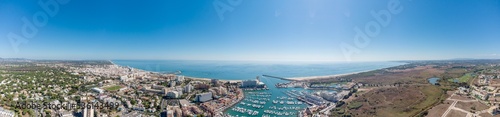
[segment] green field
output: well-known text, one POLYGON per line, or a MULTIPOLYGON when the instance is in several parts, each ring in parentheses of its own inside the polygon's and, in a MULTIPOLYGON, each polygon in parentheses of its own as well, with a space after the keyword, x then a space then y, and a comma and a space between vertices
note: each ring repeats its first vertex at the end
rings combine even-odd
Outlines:
POLYGON ((104 88, 105 90, 110 91, 116 91, 120 89, 121 87, 122 89, 122 87, 118 85, 113 85, 115 86, 109 86, 104 88))
POLYGON ((467 82, 474 76, 470 73, 468 73, 464 75, 459 78, 449 79, 448 80, 448 81, 453 82, 455 81, 455 79, 459 81, 456 83, 460 83, 467 82))

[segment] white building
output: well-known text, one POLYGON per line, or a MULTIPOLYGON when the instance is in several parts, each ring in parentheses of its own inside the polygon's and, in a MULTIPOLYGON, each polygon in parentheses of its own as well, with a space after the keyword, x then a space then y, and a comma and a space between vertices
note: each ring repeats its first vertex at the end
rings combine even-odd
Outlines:
POLYGON ((126 82, 130 80, 130 78, 126 75, 122 76, 120 76, 120 80, 123 82, 126 82))
POLYGON ((334 102, 337 102, 339 98, 337 96, 337 92, 333 91, 329 92, 327 91, 323 91, 318 94, 323 98, 323 99, 334 102))
POLYGON ((175 91, 170 91, 166 93, 166 96, 170 98, 180 98, 180 96, 179 92, 175 91))
POLYGON ((195 88, 190 84, 186 85, 184 88, 184 92, 186 93, 188 93, 193 92, 191 91, 195 88))
POLYGON ((256 80, 243 80, 242 83, 242 87, 246 88, 249 87, 255 87, 257 85, 258 81, 256 80))
POLYGON ((178 95, 183 95, 183 90, 185 89, 180 86, 178 86, 173 89, 173 90, 178 92, 180 94, 178 95))
POLYGON ((462 87, 458 87, 458 91, 457 94, 465 95, 468 94, 469 90, 468 88, 462 87))
MULTIPOLYGON (((72 112, 68 111, 61 111, 58 113, 59 117, 74 117, 72 112)), ((0 115, 0 117, 1 117, 1 116, 0 115)))
POLYGON ((100 94, 100 93, 104 93, 104 90, 96 87, 91 89, 93 90, 91 91, 94 91, 100 94))
POLYGON ((313 95, 305 95, 304 98, 305 96, 305 100, 307 100, 309 102, 313 103, 317 105, 321 105, 325 103, 325 102, 321 97, 313 95))
POLYGON ((175 87, 176 86, 176 82, 172 81, 170 83, 170 87, 175 87))
POLYGON ((489 96, 488 93, 484 92, 481 92, 474 90, 473 89, 472 94, 482 100, 487 100, 489 96))
POLYGON ((200 102, 205 102, 213 99, 212 96, 212 92, 206 92, 208 93, 197 94, 195 100, 195 101, 200 102))
POLYGON ((12 111, 3 109, 4 108, 0 107, 0 117, 14 117, 15 115, 16 114, 12 111))
POLYGON ((242 82, 242 86, 240 87, 245 88, 265 88, 265 85, 262 81, 261 83, 258 76, 255 80, 243 80, 242 82))
POLYGON ((179 82, 183 82, 185 80, 185 76, 179 75, 176 76, 176 81, 179 82))
POLYGON ((84 107, 82 114, 83 112, 83 117, 94 117, 94 109, 90 108, 89 109, 85 108, 84 107))

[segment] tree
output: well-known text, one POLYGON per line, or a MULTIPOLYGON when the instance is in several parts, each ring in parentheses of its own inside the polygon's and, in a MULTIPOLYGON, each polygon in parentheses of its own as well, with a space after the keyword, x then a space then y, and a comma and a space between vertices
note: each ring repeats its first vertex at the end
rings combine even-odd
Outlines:
POLYGON ((29 108, 28 113, 30 116, 34 116, 34 113, 32 109, 30 109, 29 108))
MULTIPOLYGON (((19 95, 21 99, 25 100, 27 98, 24 94, 20 94, 22 95, 19 95)), ((24 115, 24 114, 23 113, 23 115, 24 115)))
POLYGON ((425 116, 429 115, 428 114, 428 111, 424 111, 422 115, 425 116))
POLYGON ((134 99, 133 99, 130 101, 132 105, 138 104, 136 103, 138 102, 134 99))
POLYGON ((49 110, 45 110, 46 115, 49 116, 50 116, 50 111, 49 110))
POLYGON ((26 115, 27 114, 27 110, 25 109, 22 110, 22 115, 26 115))
POLYGON ((75 96, 74 99, 75 100, 78 102, 80 101, 80 96, 75 96))

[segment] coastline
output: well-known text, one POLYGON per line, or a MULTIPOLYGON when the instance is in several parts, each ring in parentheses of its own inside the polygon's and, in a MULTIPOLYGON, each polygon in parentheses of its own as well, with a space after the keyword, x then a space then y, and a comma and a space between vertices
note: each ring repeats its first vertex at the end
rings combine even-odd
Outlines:
MULTIPOLYGON (((149 72, 157 74, 166 74, 164 73, 163 73, 151 71, 144 70, 128 66, 124 66, 116 64, 111 60, 108 60, 112 65, 120 67, 126 67, 139 71, 149 72)), ((210 81, 212 80, 210 79, 216 79, 214 78, 202 78, 187 76, 185 76, 186 78, 195 80, 210 81)), ((242 80, 225 80, 219 79, 219 81, 228 82, 242 82, 242 80)))
MULTIPOLYGON (((401 66, 401 65, 397 65, 397 66, 388 67, 386 68, 382 68, 370 70, 361 71, 357 72, 346 73, 333 75, 314 76, 297 77, 287 78, 286 79, 293 81, 302 81, 317 80, 326 79, 337 78, 346 76, 353 75, 361 73, 369 72, 385 69, 394 67, 401 66)), ((403 64, 402 65, 404 65, 408 64, 407 63, 403 64)))
MULTIPOLYGON (((306 81, 313 80, 330 79, 337 78, 351 75, 368 72, 384 69, 391 68, 391 67, 387 67, 385 68, 381 68, 377 69, 369 70, 354 72, 340 74, 328 75, 309 76, 299 77, 284 78, 284 79, 292 81, 306 81)), ((156 72, 144 70, 127 66, 123 66, 116 64, 111 60, 107 60, 110 62, 114 65, 124 67, 128 67, 137 70, 150 72, 158 74, 166 74, 164 73, 156 72)), ((210 81, 212 80, 210 79, 218 79, 216 78, 201 78, 197 77, 185 76, 187 78, 195 80, 210 81)), ((228 82, 241 82, 244 80, 233 80, 219 79, 219 81, 228 82)), ((408 63, 404 63, 404 64, 393 66, 392 67, 396 67, 398 66, 405 65, 408 63)))
MULTIPOLYGON (((314 80, 327 79, 334 78, 338 78, 340 77, 352 75, 361 73, 374 71, 379 70, 381 69, 377 69, 373 70, 370 70, 355 72, 340 74, 331 75, 315 76, 311 76, 299 77, 285 78, 290 80, 293 81, 301 81, 314 80)), ((384 67, 383 69, 385 69, 384 67)))

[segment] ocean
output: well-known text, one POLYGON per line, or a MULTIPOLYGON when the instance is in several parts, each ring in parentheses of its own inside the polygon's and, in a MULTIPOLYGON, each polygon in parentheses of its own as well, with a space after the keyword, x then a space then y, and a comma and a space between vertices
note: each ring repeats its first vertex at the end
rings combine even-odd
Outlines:
POLYGON ((213 78, 227 80, 240 80, 253 79, 257 76, 268 75, 289 78, 297 77, 316 76, 332 75, 349 73, 373 70, 406 64, 399 62, 265 62, 257 61, 259 62, 243 61, 192 61, 170 60, 113 60, 114 63, 118 65, 131 67, 148 71, 170 73, 181 71, 181 75, 203 78, 213 78))

